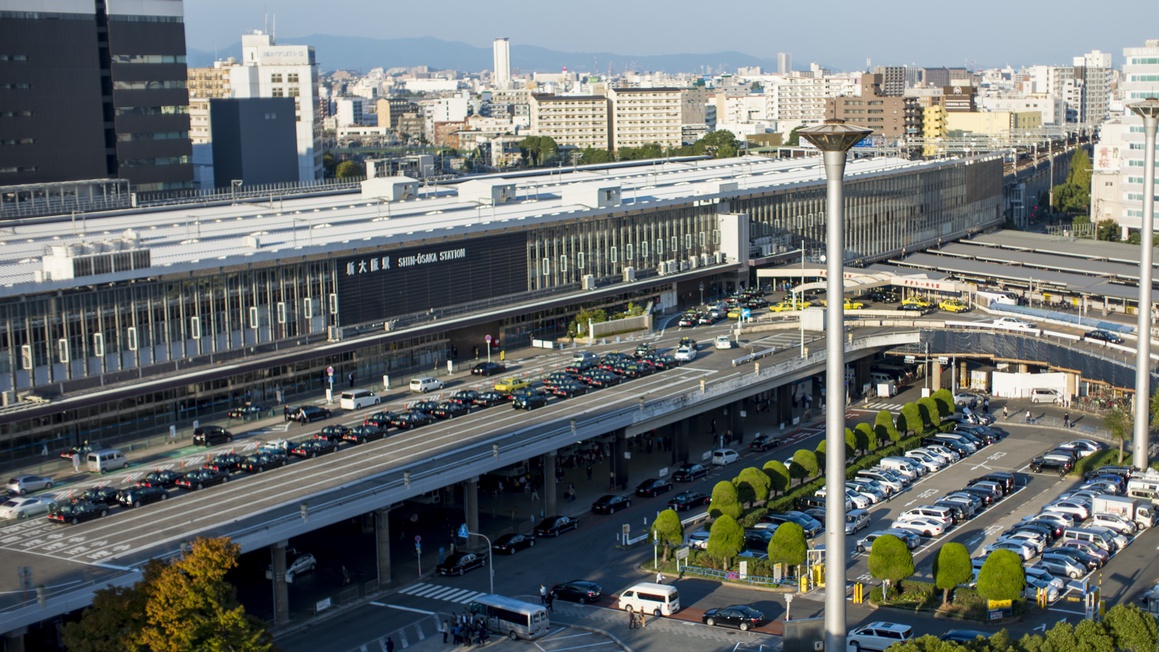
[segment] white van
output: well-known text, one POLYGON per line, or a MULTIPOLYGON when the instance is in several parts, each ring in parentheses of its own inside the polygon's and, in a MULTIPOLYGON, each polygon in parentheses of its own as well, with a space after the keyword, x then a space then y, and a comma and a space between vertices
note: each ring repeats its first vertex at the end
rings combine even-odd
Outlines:
POLYGON ((646 614, 669 616, 680 610, 679 596, 675 587, 668 585, 644 582, 634 585, 621 593, 619 599, 618 608, 628 611, 634 611, 646 614))
POLYGON ((409 387, 411 392, 422 393, 442 389, 444 385, 442 381, 433 377, 419 377, 411 379, 409 387))
POLYGON ((1053 403, 1057 404, 1063 402, 1063 396, 1058 390, 1054 389, 1037 388, 1030 391, 1030 399, 1032 403, 1053 403))
POLYGON ((885 384, 893 384, 897 382, 897 380, 892 374, 880 371, 871 371, 869 375, 870 381, 874 386, 885 384))
POLYGON ((375 393, 368 390, 350 390, 342 392, 340 399, 340 408, 347 410, 357 410, 365 407, 379 404, 381 400, 375 393))
POLYGON ((923 465, 907 457, 895 456, 889 456, 879 460, 879 465, 883 468, 897 471, 909 478, 913 479, 924 474, 926 470, 923 465))
POLYGON ((954 523, 954 514, 949 508, 945 507, 929 505, 925 505, 914 508, 902 512, 898 519, 902 519, 914 517, 927 517, 936 519, 949 525, 954 523))
POLYGON ((90 452, 87 456, 87 464, 89 472, 105 473, 115 469, 123 469, 129 467, 129 462, 122 452, 116 449, 106 449, 90 452))
POLYGON ((1074 540, 1088 542, 1109 553, 1114 552, 1117 548, 1111 536, 1104 532, 1096 530, 1084 528, 1068 528, 1063 532, 1062 539, 1064 542, 1074 540))

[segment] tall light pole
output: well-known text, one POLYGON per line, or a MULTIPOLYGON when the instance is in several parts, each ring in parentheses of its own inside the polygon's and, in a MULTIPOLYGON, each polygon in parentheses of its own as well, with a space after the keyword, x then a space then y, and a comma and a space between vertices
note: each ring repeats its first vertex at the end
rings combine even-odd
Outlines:
POLYGON ((844 371, 843 285, 844 229, 843 177, 848 150, 871 133, 870 129, 844 124, 843 120, 832 119, 823 124, 799 130, 799 134, 822 151, 827 183, 827 269, 826 344, 827 358, 826 381, 826 477, 830 479, 830 490, 826 492, 825 519, 825 649, 829 652, 846 652, 846 617, 845 584, 846 568, 844 492, 837 490, 845 476, 844 371))
POLYGON ((1155 182, 1155 154, 1157 125, 1159 121, 1159 98, 1149 98, 1128 106, 1132 111, 1143 118, 1145 138, 1144 151, 1143 206, 1137 336, 1135 412, 1133 449, 1133 464, 1140 472, 1148 467, 1148 450, 1150 407, 1151 333, 1150 327, 1152 286, 1153 231, 1155 182))

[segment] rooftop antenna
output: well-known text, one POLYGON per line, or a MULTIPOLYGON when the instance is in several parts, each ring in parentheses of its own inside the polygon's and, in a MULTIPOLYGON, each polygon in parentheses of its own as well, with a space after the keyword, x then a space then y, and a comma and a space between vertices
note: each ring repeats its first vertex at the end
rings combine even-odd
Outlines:
POLYGON ((274 14, 272 18, 271 42, 272 43, 276 43, 276 14, 274 14))

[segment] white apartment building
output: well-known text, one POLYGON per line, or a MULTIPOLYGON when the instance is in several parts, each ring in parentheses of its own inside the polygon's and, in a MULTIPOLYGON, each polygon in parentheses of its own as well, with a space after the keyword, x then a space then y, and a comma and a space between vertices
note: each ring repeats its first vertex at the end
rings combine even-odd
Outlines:
POLYGON ((612 144, 615 151, 625 147, 639 147, 657 142, 662 148, 680 147, 683 143, 683 124, 704 123, 703 101, 698 107, 693 106, 687 90, 678 88, 615 88, 608 91, 612 106, 612 144), (700 120, 694 120, 698 108, 700 120))
POLYGON ((608 97, 589 95, 565 96, 538 94, 531 96, 530 111, 531 115, 530 132, 535 135, 551 137, 560 145, 588 148, 610 149, 612 145, 611 105, 608 97))
POLYGON ((1110 54, 1095 50, 1073 59, 1075 80, 1081 82, 1082 91, 1077 122, 1085 125, 1096 126, 1107 118, 1113 77, 1112 58, 1110 54))
POLYGON ((778 131, 786 135, 797 127, 824 123, 826 100, 840 96, 855 96, 860 94, 860 73, 851 73, 839 75, 820 74, 816 73, 772 78, 764 84, 764 93, 769 106, 766 112, 767 117, 776 122, 778 131))
POLYGON ((322 116, 318 108, 319 80, 314 48, 302 45, 276 45, 272 36, 259 31, 242 36, 242 63, 230 69, 230 84, 233 98, 291 97, 295 98, 299 182, 312 182, 323 178, 321 142, 322 132, 322 116))
MULTIPOLYGON (((1127 110, 1121 118, 1122 142, 1119 186, 1124 208, 1118 220, 1122 228, 1139 229, 1142 225, 1142 201, 1146 190, 1143 186, 1144 137, 1142 119, 1127 110)), ((1159 97, 1159 39, 1146 40, 1144 47, 1124 48, 1124 61, 1122 72, 1121 91, 1124 103, 1128 105, 1150 97, 1159 97)))
POLYGON ((365 105, 369 102, 362 97, 341 97, 336 99, 335 104, 335 123, 337 127, 346 127, 366 124, 364 118, 365 105))
POLYGON ((992 95, 978 95, 976 99, 978 108, 983 111, 998 112, 1021 113, 1031 111, 1036 111, 1040 112, 1043 124, 1065 125, 1067 110, 1065 101, 1060 97, 1042 94, 1018 95, 1014 94, 992 95))
POLYGON ((511 83, 510 48, 509 38, 496 38, 493 42, 493 64, 494 70, 493 83, 496 88, 508 88, 511 83))
MULTIPOLYGON (((1099 130, 1099 140, 1095 145, 1092 159, 1091 200, 1091 208, 1090 219, 1094 222, 1110 219, 1120 223, 1121 237, 1125 239, 1128 234, 1123 217, 1126 213, 1127 207, 1122 185, 1128 176, 1122 174, 1123 166, 1123 155, 1130 150, 1123 137, 1127 132, 1119 116, 1104 123, 1099 130)), ((1141 222, 1137 216, 1135 224, 1137 228, 1141 222)), ((1141 206, 1137 199, 1133 205, 1141 206)), ((1135 186, 1141 188, 1141 180, 1135 186)))

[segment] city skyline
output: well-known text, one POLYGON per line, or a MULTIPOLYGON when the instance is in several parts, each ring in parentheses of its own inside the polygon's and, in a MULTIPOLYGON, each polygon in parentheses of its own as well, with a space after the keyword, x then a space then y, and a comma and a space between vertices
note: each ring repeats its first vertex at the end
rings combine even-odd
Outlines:
MULTIPOLYGON (((575 52, 606 52, 625 56, 736 51, 775 63, 778 51, 791 53, 795 69, 807 69, 811 61, 839 70, 858 70, 870 65, 967 66, 985 68, 1042 64, 1069 65, 1073 57, 1096 49, 1112 54, 1114 67, 1121 66, 1122 50, 1159 36, 1150 29, 1159 17, 1159 6, 1135 1, 1124 2, 1122 10, 1132 20, 1082 21, 1082 34, 1073 29, 1077 17, 1090 12, 1075 0, 1062 0, 1045 12, 1038 5, 981 0, 971 4, 970 16, 1001 16, 1001 20, 981 21, 964 16, 958 25, 951 14, 931 25, 930 12, 911 0, 884 0, 874 5, 874 19, 869 22, 854 15, 834 27, 816 28, 807 21, 855 11, 853 3, 842 0, 820 0, 805 6, 778 6, 753 0, 736 0, 725 14, 714 17, 725 27, 704 31, 703 5, 686 0, 630 3, 592 0, 583 9, 592 19, 590 27, 577 29, 576 8, 549 8, 523 0, 513 0, 481 10, 480 5, 462 0, 445 0, 438 15, 456 19, 434 21, 426 5, 350 2, 342 12, 321 15, 309 0, 270 0, 246 8, 220 0, 185 2, 186 37, 189 49, 221 52, 240 42, 241 34, 264 28, 287 40, 321 34, 384 38, 431 37, 489 48, 495 37, 509 37, 513 47, 528 45, 575 52), (772 27, 755 27, 766 20, 772 27)), ((320 64, 325 68, 325 54, 320 52, 320 64)))

